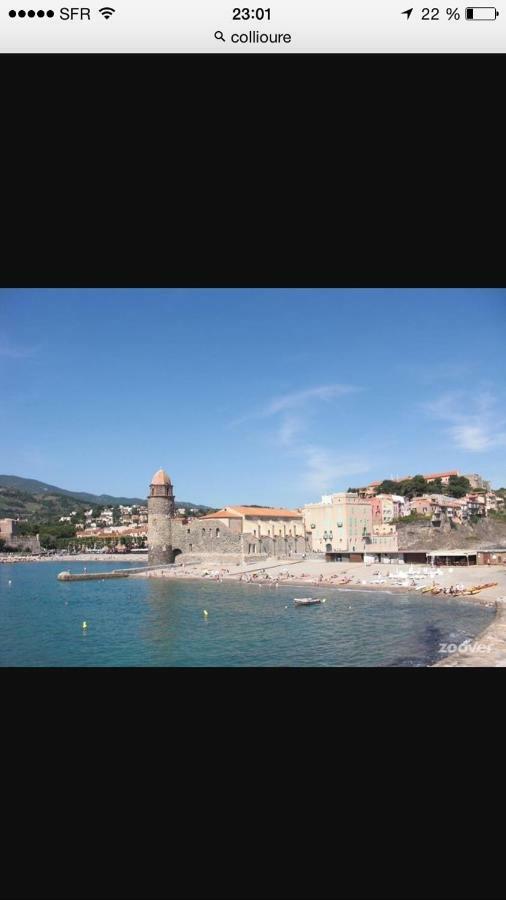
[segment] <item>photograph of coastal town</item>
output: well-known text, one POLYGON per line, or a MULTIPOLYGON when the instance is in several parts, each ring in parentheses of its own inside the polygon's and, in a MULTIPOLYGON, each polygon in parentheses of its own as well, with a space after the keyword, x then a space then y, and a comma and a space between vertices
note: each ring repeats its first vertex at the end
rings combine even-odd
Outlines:
POLYGON ((506 667, 506 382, 505 377, 506 289, 218 289, 0 289, 1 440, 0 445, 0 666, 8 667, 506 667))

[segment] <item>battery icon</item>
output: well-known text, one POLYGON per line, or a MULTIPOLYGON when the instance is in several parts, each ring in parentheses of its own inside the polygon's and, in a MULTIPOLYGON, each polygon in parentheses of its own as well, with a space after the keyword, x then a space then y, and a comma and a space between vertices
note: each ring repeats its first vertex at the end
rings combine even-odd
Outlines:
POLYGON ((469 7, 465 9, 465 20, 482 21, 494 21, 500 13, 495 7, 469 7))

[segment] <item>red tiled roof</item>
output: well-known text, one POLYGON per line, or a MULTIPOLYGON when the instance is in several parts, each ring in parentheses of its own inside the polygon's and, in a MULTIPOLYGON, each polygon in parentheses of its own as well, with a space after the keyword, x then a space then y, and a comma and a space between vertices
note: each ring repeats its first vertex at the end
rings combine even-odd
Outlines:
POLYGON ((200 518, 242 518, 243 516, 259 518, 302 518, 302 514, 296 510, 290 510, 282 508, 273 508, 237 506, 233 507, 226 507, 214 513, 208 515, 200 518))

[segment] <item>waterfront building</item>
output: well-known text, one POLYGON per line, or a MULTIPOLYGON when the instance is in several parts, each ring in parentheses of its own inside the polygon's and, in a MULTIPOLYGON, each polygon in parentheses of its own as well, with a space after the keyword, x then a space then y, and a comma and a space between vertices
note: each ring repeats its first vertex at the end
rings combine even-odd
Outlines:
POLYGON ((440 549, 442 550, 431 551, 426 553, 426 559, 431 565, 438 566, 444 565, 446 566, 477 565, 477 551, 468 549, 463 550, 457 549, 450 550, 440 549))
POLYGON ((173 562, 172 533, 172 520, 174 516, 174 494, 171 480, 163 469, 159 469, 153 476, 150 486, 150 492, 148 500, 148 565, 158 565, 173 562))
POLYGON ((489 549, 486 550, 477 550, 477 561, 478 565, 498 565, 506 563, 506 547, 501 548, 489 549))
POLYGON ((162 469, 153 476, 148 503, 148 561, 151 566, 174 562, 175 558, 181 555, 179 562, 208 560, 210 565, 225 563, 232 564, 250 560, 262 560, 272 556, 281 558, 302 557, 311 547, 310 537, 305 534, 302 511, 279 508, 245 506, 228 506, 206 516, 193 519, 175 516, 173 488, 171 480, 162 469))
POLYGON ((5 548, 9 550, 18 550, 27 551, 31 553, 40 553, 41 548, 38 533, 37 536, 20 534, 20 527, 17 521, 11 518, 0 519, 0 538, 4 543, 5 548))
POLYGON ((396 530, 385 534, 373 532, 372 504, 369 500, 359 496, 358 492, 349 492, 324 495, 319 503, 306 504, 304 508, 304 518, 306 531, 312 533, 312 550, 326 553, 327 558, 337 558, 359 561, 367 554, 379 558, 382 554, 397 553, 398 547, 396 530))
POLYGON ((304 537, 304 518, 301 511, 282 508, 239 506, 232 507, 225 507, 215 512, 201 517, 201 521, 220 520, 233 530, 243 533, 251 533, 255 536, 295 536, 304 537))

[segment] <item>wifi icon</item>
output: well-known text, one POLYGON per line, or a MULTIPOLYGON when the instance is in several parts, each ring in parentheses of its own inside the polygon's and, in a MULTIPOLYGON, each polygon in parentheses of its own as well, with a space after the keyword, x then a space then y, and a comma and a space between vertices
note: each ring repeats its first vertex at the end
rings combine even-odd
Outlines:
POLYGON ((104 7, 99 10, 99 11, 107 21, 113 14, 115 11, 113 8, 109 7, 104 7))

